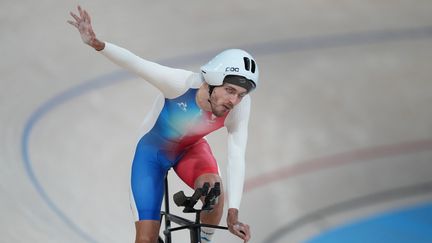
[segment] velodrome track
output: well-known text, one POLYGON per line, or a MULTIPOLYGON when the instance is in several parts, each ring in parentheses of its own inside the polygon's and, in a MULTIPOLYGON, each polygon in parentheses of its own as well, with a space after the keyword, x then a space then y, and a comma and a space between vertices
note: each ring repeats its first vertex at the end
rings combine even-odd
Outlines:
MULTIPOLYGON (((233 1, 200 2, 92 1, 79 3, 91 13, 96 32, 100 38, 127 48, 138 55, 165 65, 198 71, 201 64, 223 49, 237 47, 249 50, 256 58, 260 66, 262 86, 252 95, 253 105, 249 130, 246 185, 241 208, 241 219, 252 226, 253 242, 327 242, 355 239, 367 242, 430 242, 432 186, 432 85, 431 78, 432 38, 432 4, 428 1, 404 2, 387 1, 375 2, 345 1, 306 2, 302 1, 233 1)), ((0 137, 2 141, 0 149, 0 242, 133 242, 134 230, 129 204, 129 170, 135 144, 141 132, 141 124, 158 92, 144 81, 120 69, 82 43, 77 32, 65 22, 78 2, 56 1, 6 1, 1 2, 1 42, 0 137)), ((226 146, 224 129, 207 137, 225 175, 226 146)), ((227 232, 219 232, 214 242, 241 242, 227 232)), ((187 190, 172 173, 170 180, 171 191, 187 190)), ((175 234, 179 242, 187 242, 187 233, 175 234)))

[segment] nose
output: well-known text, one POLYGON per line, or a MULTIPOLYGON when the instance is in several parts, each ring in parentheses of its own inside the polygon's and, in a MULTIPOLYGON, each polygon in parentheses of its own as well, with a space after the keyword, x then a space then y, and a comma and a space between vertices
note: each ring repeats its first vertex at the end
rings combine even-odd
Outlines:
POLYGON ((240 100, 238 96, 239 95, 234 94, 236 95, 231 95, 229 99, 230 103, 234 105, 238 104, 240 100))

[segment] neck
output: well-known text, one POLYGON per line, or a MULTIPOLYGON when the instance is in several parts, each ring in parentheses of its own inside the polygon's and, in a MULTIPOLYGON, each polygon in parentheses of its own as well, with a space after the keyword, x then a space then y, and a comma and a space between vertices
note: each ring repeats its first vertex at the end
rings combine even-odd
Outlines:
POLYGON ((211 106, 209 102, 209 94, 208 85, 205 83, 203 83, 200 87, 196 95, 196 101, 198 105, 202 110, 207 111, 212 111, 211 106))

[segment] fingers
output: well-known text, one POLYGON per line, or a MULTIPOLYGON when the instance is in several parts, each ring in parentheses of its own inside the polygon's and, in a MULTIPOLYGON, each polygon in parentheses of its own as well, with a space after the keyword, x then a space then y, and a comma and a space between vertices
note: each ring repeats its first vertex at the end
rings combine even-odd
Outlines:
POLYGON ((91 21, 90 16, 86 10, 82 9, 80 5, 78 5, 77 10, 78 8, 79 16, 76 14, 72 12, 70 12, 70 15, 74 18, 75 22, 71 21, 66 21, 70 24, 78 28, 79 28, 80 24, 84 22, 90 24, 91 21))
POLYGON ((78 7, 78 11, 79 13, 81 18, 84 18, 84 13, 80 5, 78 5, 77 9, 78 7))
POLYGON ((76 27, 77 28, 78 28, 78 24, 75 22, 69 20, 68 22, 67 20, 68 23, 76 27))
POLYGON ((78 22, 81 20, 77 15, 72 12, 70 12, 70 15, 78 22))
POLYGON ((251 237, 250 233, 250 229, 249 225, 245 225, 244 228, 243 232, 245 236, 245 238, 243 238, 245 243, 249 241, 251 237))
POLYGON ((73 18, 78 22, 82 21, 89 22, 90 22, 90 17, 86 10, 82 9, 81 6, 78 5, 78 9, 79 15, 78 17, 75 13, 71 12, 70 13, 73 18))
POLYGON ((232 227, 232 231, 231 232, 240 238, 244 240, 245 243, 249 241, 250 239, 250 229, 249 225, 245 224, 239 222, 232 227))
POLYGON ((88 23, 91 23, 91 19, 90 16, 86 10, 84 10, 84 14, 85 18, 88 23))
POLYGON ((66 21, 70 24, 78 28, 79 24, 83 19, 82 20, 82 15, 81 13, 82 11, 80 6, 78 6, 78 10, 80 14, 80 17, 75 14, 76 13, 70 12, 70 15, 74 18, 76 22, 70 21, 66 21))
POLYGON ((77 15, 72 12, 70 12, 70 14, 75 20, 75 22, 70 20, 67 21, 68 23, 76 27, 77 28, 79 28, 79 24, 78 24, 80 21, 80 19, 77 15))

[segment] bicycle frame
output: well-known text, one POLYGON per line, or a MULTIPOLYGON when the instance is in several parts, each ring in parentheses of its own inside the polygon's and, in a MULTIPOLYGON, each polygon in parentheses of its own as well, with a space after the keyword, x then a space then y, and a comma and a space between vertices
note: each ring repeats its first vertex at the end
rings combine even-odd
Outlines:
POLYGON ((165 205, 165 211, 161 211, 161 222, 164 217, 165 226, 165 230, 163 231, 165 238, 165 243, 172 243, 171 231, 172 232, 181 230, 188 229, 190 233, 190 243, 201 243, 201 227, 205 227, 219 229, 227 230, 228 228, 223 226, 204 224, 200 223, 200 213, 203 209, 198 210, 192 209, 195 214, 195 221, 190 220, 170 213, 169 197, 168 182, 168 172, 165 176, 165 190, 164 195, 165 205), (171 227, 171 222, 181 225, 178 227, 171 227))

